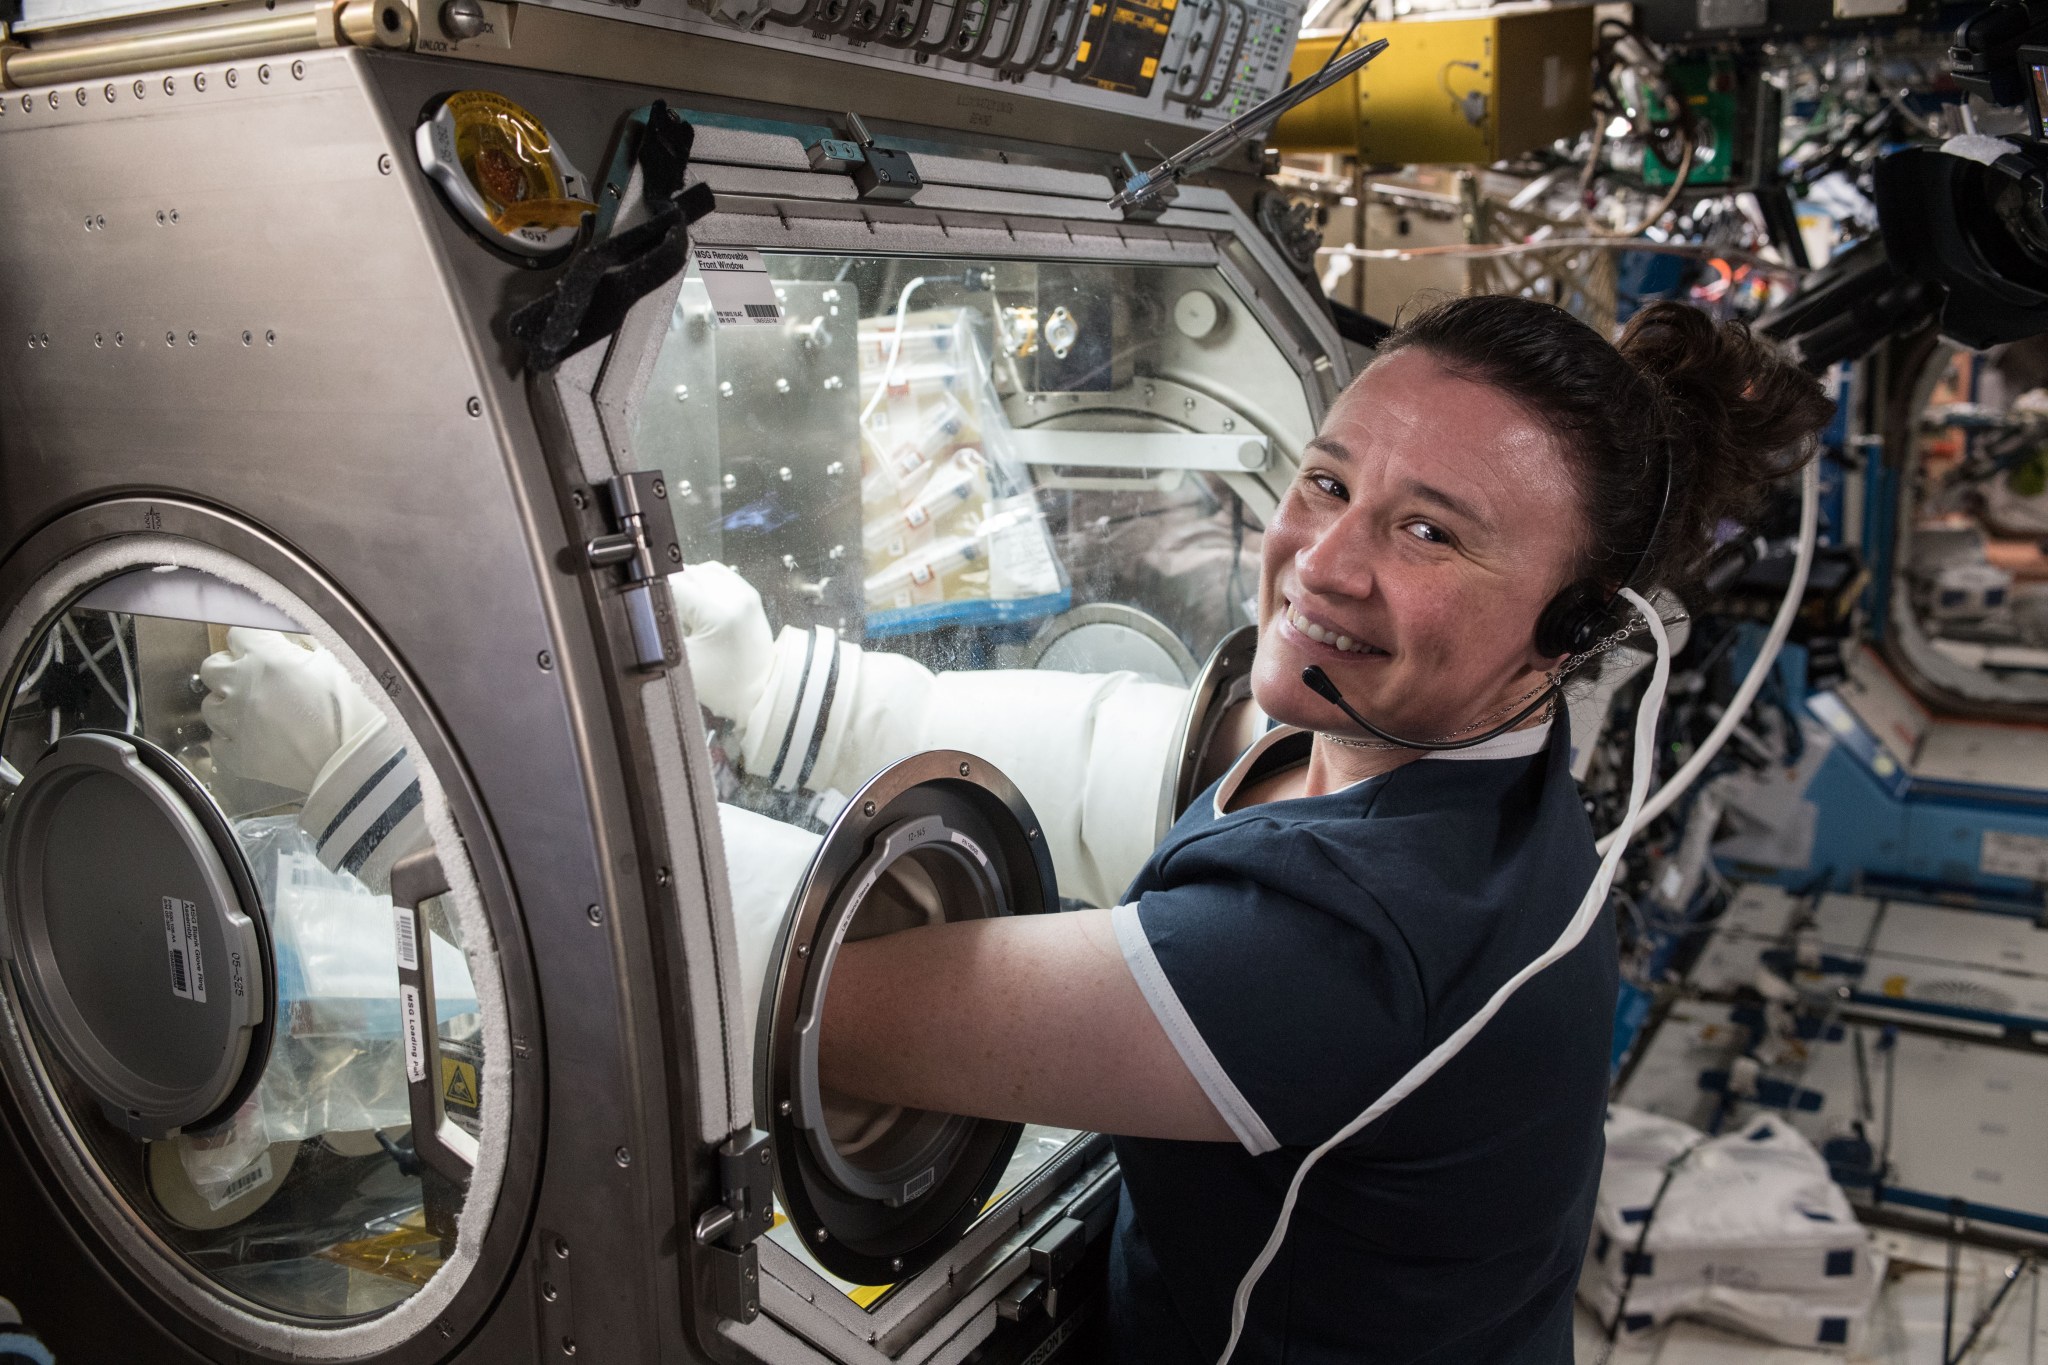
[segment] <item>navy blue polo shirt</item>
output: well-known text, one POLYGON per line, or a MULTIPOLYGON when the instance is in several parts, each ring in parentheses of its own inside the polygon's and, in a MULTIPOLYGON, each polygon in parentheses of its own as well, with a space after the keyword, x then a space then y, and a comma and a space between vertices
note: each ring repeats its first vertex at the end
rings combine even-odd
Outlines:
MULTIPOLYGON (((1182 1057, 1238 1138, 1238 1144, 1115 1138, 1124 1183, 1111 1267, 1113 1358, 1121 1365, 1213 1365, 1226 1339, 1234 1290, 1271 1231, 1289 1181, 1308 1152, 1352 1120, 1561 934, 1598 868, 1591 830, 1570 771, 1568 727, 1556 724, 1420 760, 1336 792, 1223 813, 1238 788, 1307 759, 1310 735, 1273 730, 1177 822, 1112 916, 1129 967, 1182 1057)), ((1465 1049, 1393 1110, 1323 1158, 1307 1178, 1283 1248, 1257 1288, 1235 1365, 1413 1362, 1568 1364, 1572 1358, 1572 1297, 1588 1234, 1600 1170, 1617 963, 1615 936, 1598 921, 1571 953, 1525 983, 1465 1049)))

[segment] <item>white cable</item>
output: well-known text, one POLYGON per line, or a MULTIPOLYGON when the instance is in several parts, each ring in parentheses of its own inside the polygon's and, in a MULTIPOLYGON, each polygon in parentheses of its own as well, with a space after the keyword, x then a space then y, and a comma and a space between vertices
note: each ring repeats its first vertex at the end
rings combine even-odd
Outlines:
MULTIPOLYGON (((1810 461, 1803 472, 1800 531, 1793 568, 1786 592, 1757 657, 1721 718, 1692 757, 1644 804, 1640 822, 1645 825, 1668 809, 1708 765, 1746 714, 1772 668, 1803 600, 1817 541, 1819 474, 1817 462, 1810 461)), ((1605 855, 1613 844, 1631 837, 1636 826, 1626 822, 1595 845, 1605 855)))
POLYGON ((111 701, 127 709, 128 733, 133 735, 136 718, 132 691, 125 696, 121 691, 116 690, 91 654, 82 637, 67 615, 62 620, 63 629, 68 633, 78 648, 81 658, 111 701))
POLYGON ((126 700, 127 734, 138 735, 138 702, 135 672, 127 651, 119 620, 115 613, 109 611, 106 615, 112 634, 112 644, 120 661, 125 684, 126 700))
POLYGON ((1641 813, 1645 790, 1652 778, 1657 716, 1662 707, 1670 669, 1670 643, 1660 617, 1637 592, 1624 588, 1620 594, 1646 622, 1655 642, 1656 658, 1650 682, 1638 709, 1630 802, 1619 830, 1624 836, 1606 854, 1571 920, 1553 945, 1500 986, 1482 1008, 1420 1061, 1364 1111, 1312 1151, 1293 1175, 1272 1233, 1238 1287, 1233 1301, 1231 1331, 1217 1365, 1228 1364, 1243 1332, 1253 1291, 1281 1247, 1306 1176, 1323 1156, 1351 1138, 1436 1074, 1496 1015, 1511 995, 1532 977, 1573 950, 1603 913, 1624 845, 1641 813))
POLYGON ((859 423, 863 428, 886 393, 900 355, 908 306, 912 293, 927 282, 927 277, 919 276, 909 281, 900 294, 895 317, 895 325, 888 357, 878 381, 875 393, 860 414, 859 423))
POLYGON ((46 639, 41 658, 32 672, 17 685, 16 692, 17 699, 23 695, 42 678, 54 656, 55 650, 56 633, 52 632, 46 639))

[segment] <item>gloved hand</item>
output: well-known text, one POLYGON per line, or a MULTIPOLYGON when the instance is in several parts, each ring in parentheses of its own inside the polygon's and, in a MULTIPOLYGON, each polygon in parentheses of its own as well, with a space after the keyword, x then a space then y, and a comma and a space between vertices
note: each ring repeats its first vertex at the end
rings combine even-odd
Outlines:
POLYGON ((322 769, 343 745, 382 719, 379 712, 328 650, 303 646, 296 638, 270 630, 237 627, 229 629, 226 650, 207 656, 198 674, 210 692, 199 709, 212 734, 211 746, 216 764, 224 771, 302 793, 310 791, 322 769))
POLYGON ((759 594, 749 582, 723 563, 707 562, 690 565, 668 578, 685 638, 684 643, 699 701, 714 713, 743 726, 766 689, 774 659, 774 642, 759 594))

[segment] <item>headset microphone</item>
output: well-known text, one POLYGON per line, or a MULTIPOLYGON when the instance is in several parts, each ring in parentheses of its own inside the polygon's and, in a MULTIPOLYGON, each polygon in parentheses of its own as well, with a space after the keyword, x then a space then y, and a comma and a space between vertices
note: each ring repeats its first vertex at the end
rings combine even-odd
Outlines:
POLYGON ((1559 699, 1561 688, 1554 682, 1512 716, 1482 733, 1461 739, 1419 740, 1404 738, 1387 732, 1366 719, 1348 703, 1334 683, 1319 665, 1310 665, 1302 671, 1301 680, 1309 688, 1341 710, 1348 718, 1379 740, 1401 747, 1429 751, 1445 751, 1465 749, 1485 743, 1519 726, 1544 707, 1559 699))

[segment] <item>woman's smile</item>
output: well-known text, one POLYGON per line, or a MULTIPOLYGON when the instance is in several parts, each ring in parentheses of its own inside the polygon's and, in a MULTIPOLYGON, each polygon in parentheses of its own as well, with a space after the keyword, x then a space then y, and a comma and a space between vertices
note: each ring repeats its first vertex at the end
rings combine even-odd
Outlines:
POLYGON ((1292 598, 1283 597, 1283 611, 1281 617, 1282 635, 1303 647, 1323 653, 1335 653, 1354 659, 1371 656, 1388 657, 1389 651, 1365 639, 1362 632, 1350 633, 1344 628, 1299 607, 1292 598))

